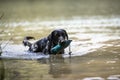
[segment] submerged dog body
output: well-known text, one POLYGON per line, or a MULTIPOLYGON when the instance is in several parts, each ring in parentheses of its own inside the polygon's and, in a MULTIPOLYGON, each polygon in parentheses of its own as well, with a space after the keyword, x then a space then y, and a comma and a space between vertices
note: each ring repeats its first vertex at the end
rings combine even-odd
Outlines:
MULTIPOLYGON (((29 51, 34 52, 41 52, 45 54, 53 54, 51 52, 51 48, 52 48, 58 44, 59 44, 64 41, 67 40, 68 40, 68 36, 67 32, 63 29, 57 29, 59 30, 55 30, 51 32, 48 36, 39 40, 34 43, 30 43, 29 41, 30 39, 34 39, 34 37, 28 36, 24 38, 23 42, 24 46, 28 46, 29 47, 29 51)), ((64 52, 64 51, 63 49, 60 53, 59 51, 59 54, 63 54, 64 52)), ((70 50, 69 48, 69 51, 71 54, 70 50)))

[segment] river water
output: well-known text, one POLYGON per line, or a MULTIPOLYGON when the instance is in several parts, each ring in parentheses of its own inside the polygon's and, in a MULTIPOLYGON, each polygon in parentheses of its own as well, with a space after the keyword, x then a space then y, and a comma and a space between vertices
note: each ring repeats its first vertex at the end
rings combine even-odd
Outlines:
POLYGON ((77 1, 71 0, 50 0, 52 1, 46 0, 35 1, 27 0, 18 1, 10 0, 12 1, 4 0, 0 0, 0 14, 4 16, 1 18, 0 27, 0 41, 2 49, 2 53, 0 57, 0 80, 120 80, 120 19, 119 10, 120 6, 118 4, 120 1, 118 0, 113 1, 111 0, 90 0, 92 1, 86 0, 75 0, 77 1), (28 48, 23 46, 22 43, 24 36, 33 36, 37 39, 31 42, 33 42, 37 40, 47 36, 53 30, 57 29, 61 29, 61 28, 67 31, 70 39, 72 40, 71 45, 72 53, 71 58, 68 54, 68 48, 65 49, 65 54, 63 55, 49 56, 51 55, 45 55, 41 53, 31 53, 27 51, 28 48))

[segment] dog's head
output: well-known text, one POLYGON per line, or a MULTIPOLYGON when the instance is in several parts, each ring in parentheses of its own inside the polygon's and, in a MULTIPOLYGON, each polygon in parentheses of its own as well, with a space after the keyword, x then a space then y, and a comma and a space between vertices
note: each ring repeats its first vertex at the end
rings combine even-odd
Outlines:
POLYGON ((66 31, 62 29, 60 29, 52 31, 50 35, 49 34, 48 39, 54 43, 54 44, 58 44, 66 40, 68 40, 68 36, 66 31))

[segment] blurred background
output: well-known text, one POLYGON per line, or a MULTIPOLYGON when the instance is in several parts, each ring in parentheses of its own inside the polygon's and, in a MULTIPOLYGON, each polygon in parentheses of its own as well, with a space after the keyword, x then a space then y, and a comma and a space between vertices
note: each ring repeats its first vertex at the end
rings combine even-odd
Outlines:
POLYGON ((106 16, 110 16, 119 15, 120 13, 120 4, 119 6, 120 1, 118 0, 86 0, 17 0, 19 1, 13 0, 0 0, 0 14, 3 14, 4 12, 4 19, 7 19, 9 21, 16 21, 29 20, 29 21, 37 19, 41 20, 45 20, 58 19, 65 18, 65 19, 74 17, 79 16, 83 17, 86 16, 101 16, 99 15, 106 16))

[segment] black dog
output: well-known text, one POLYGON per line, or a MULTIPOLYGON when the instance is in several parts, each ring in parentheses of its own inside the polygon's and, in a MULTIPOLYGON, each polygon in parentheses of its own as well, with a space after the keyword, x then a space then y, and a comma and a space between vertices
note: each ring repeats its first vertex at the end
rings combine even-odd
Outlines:
MULTIPOLYGON (((23 42, 24 46, 28 46, 29 47, 29 51, 34 52, 41 52, 45 54, 48 54, 46 53, 51 54, 53 54, 51 52, 51 48, 52 48, 58 44, 59 44, 64 41, 67 40, 68 40, 68 36, 67 32, 63 29, 57 29, 59 30, 55 30, 50 33, 46 38, 41 39, 34 43, 31 43, 27 40, 34 39, 34 37, 28 36, 24 38, 23 42)), ((63 50, 58 54, 63 54, 64 52, 64 50, 63 50)), ((69 55, 71 53, 70 48, 69 46, 69 55)))

